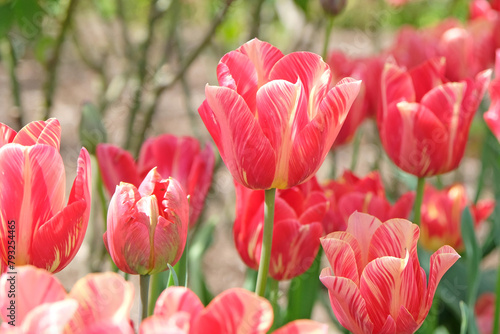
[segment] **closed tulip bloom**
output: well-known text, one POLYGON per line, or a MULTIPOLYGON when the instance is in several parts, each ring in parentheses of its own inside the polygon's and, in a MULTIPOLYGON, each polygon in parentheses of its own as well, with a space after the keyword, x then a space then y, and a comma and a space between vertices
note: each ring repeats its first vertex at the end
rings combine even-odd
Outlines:
POLYGON ((346 232, 333 232, 320 240, 331 267, 322 270, 320 280, 328 289, 332 308, 340 323, 354 334, 401 333, 414 333, 421 325, 429 312, 438 283, 444 274, 460 257, 451 247, 445 245, 431 256, 428 284, 426 273, 419 263, 417 249, 419 234, 418 226, 405 219, 391 219, 382 224, 377 218, 366 214, 354 213, 350 218, 346 232))
POLYGON ((150 275, 166 270, 169 264, 173 266, 179 259, 183 252, 187 236, 189 211, 187 197, 179 183, 173 178, 163 179, 154 167, 146 177, 138 188, 128 183, 122 183, 117 187, 109 205, 107 225, 107 230, 104 235, 104 242, 113 260, 119 269, 129 274, 150 275))
MULTIPOLYGON (((322 235, 323 231, 321 224, 327 208, 327 201, 322 189, 313 177, 309 182, 288 189, 277 191, 275 206, 273 238, 269 275, 276 280, 287 280, 304 273, 311 265, 319 249, 319 239, 322 235)), ((258 269, 261 253, 264 222, 264 190, 251 190, 235 182, 236 192, 236 218, 233 231, 236 247, 245 264, 254 269, 258 269)))
POLYGON ((491 102, 490 106, 487 112, 484 113, 484 119, 490 129, 500 142, 500 48, 496 52, 495 75, 495 79, 491 83, 489 87, 489 94, 491 102))
POLYGON ((457 82, 446 82, 443 76, 444 72, 444 59, 434 59, 410 71, 406 71, 393 64, 386 64, 382 77, 382 109, 379 113, 377 121, 381 140, 385 150, 393 162, 401 169, 418 177, 426 177, 445 173, 457 168, 463 156, 471 122, 487 87, 489 83, 491 71, 487 70, 478 74, 474 80, 468 79, 457 82))
POLYGON ((307 181, 313 176, 323 162, 335 139, 359 90, 360 82, 347 77, 330 89, 330 84, 332 75, 328 65, 318 55, 307 52, 295 52, 285 56, 275 47, 267 43, 254 39, 227 54, 221 59, 217 68, 217 75, 220 87, 207 85, 205 91, 206 99, 199 109, 199 114, 215 142, 224 161, 230 172, 237 182, 251 189, 286 189, 307 181))
POLYGON ((493 200, 479 200, 476 205, 469 203, 466 191, 463 185, 456 184, 442 190, 438 190, 430 185, 426 185, 422 207, 421 232, 421 237, 420 241, 423 246, 429 250, 435 251, 443 245, 449 245, 459 252, 464 251, 464 246, 461 231, 461 219, 463 210, 469 205, 474 222, 475 227, 479 227, 482 222, 490 216, 494 209, 495 203, 493 200))
POLYGON ((83 147, 78 158, 77 174, 70 192, 67 204, 65 204, 65 168, 59 151, 61 130, 59 122, 55 119, 30 123, 17 133, 0 122, 0 183, 2 191, 0 193, 0 249, 2 268, 10 262, 19 265, 31 264, 52 272, 59 272, 74 258, 82 243, 89 220, 91 199, 90 188, 91 177, 90 158, 88 153, 83 147))
POLYGON ((123 182, 131 183, 137 187, 153 167, 157 167, 158 173, 164 178, 172 177, 176 179, 190 197, 190 227, 194 226, 203 208, 205 199, 211 184, 215 158, 212 146, 208 144, 202 149, 198 140, 192 137, 178 137, 168 134, 164 134, 147 140, 143 143, 137 163, 129 152, 111 144, 98 144, 96 152, 97 158, 104 184, 110 195, 114 193, 116 186, 123 182))

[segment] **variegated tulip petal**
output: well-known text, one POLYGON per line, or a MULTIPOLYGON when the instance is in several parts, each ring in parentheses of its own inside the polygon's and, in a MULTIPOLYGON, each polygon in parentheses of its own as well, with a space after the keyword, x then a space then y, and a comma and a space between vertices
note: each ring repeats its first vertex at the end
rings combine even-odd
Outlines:
MULTIPOLYGON (((381 81, 382 104, 383 108, 377 117, 377 121, 380 127, 387 118, 390 117, 387 113, 387 106, 392 103, 403 101, 412 102, 416 102, 416 95, 411 77, 407 72, 395 65, 387 63, 384 68, 381 81)), ((382 131, 393 131, 394 129, 388 126, 387 130, 382 131)))
POLYGON ((195 333, 218 334, 263 334, 267 332, 271 326, 273 321, 273 313, 271 304, 265 299, 249 291, 239 288, 235 288, 224 291, 214 299, 210 303, 204 310, 200 312, 198 318, 196 319, 190 332, 195 333))
POLYGON ((66 325, 68 324, 78 307, 78 302, 72 298, 38 306, 29 313, 23 322, 21 327, 24 333, 57 334, 65 332, 66 325))
POLYGON ((385 322, 383 326, 377 333, 380 334, 394 334, 398 333, 396 330, 396 324, 392 316, 390 315, 388 315, 385 322))
POLYGON ((204 309, 204 307, 197 295, 192 291, 184 287, 169 287, 162 292, 158 298, 155 305, 154 314, 155 315, 168 318, 178 312, 185 312, 189 315, 191 319, 194 319, 200 311, 204 309))
POLYGON ((252 184, 255 189, 268 189, 273 181, 276 168, 275 153, 267 138, 265 137, 256 120, 241 97, 234 91, 228 88, 207 86, 205 91, 207 98, 207 105, 203 104, 200 108, 200 115, 216 143, 223 159, 231 173, 239 183, 247 186, 252 184))
POLYGON ((20 144, 24 146, 31 146, 37 144, 43 144, 48 145, 54 147, 58 152, 60 146, 61 128, 58 119, 50 119, 46 121, 35 121, 28 124, 20 130, 12 142, 20 144))
POLYGON ((321 244, 335 276, 347 278, 353 281, 357 285, 359 285, 359 278, 362 268, 360 268, 361 257, 360 248, 358 242, 351 234, 344 232, 334 232, 325 237, 321 238, 321 244))
POLYGON ((302 84, 304 88, 304 93, 308 100, 307 115, 309 120, 312 120, 318 112, 318 108, 321 101, 327 93, 332 75, 328 65, 324 62, 320 56, 309 52, 295 52, 286 55, 277 62, 272 70, 271 75, 271 80, 285 80, 291 83, 295 83, 299 80, 302 84))
MULTIPOLYGON (((65 177, 64 166, 60 154, 54 147, 47 145, 38 145, 27 147, 16 144, 8 144, 0 149, 0 181, 2 185, 0 196, 2 222, 15 221, 16 227, 16 263, 19 265, 31 263, 33 233, 37 230, 63 208, 65 198, 65 177)), ((5 257, 6 259, 6 243, 1 247, 5 248, 5 257)), ((6 228, 3 223, 1 228, 6 228)))
MULTIPOLYGON (((241 52, 250 58, 255 67, 257 73, 258 79, 258 83, 259 87, 270 81, 270 74, 277 61, 284 56, 282 52, 277 48, 270 44, 266 42, 261 41, 255 38, 248 42, 242 45, 237 51, 241 52)), ((291 81, 296 83, 296 80, 291 81)))
POLYGON ((461 256, 451 247, 446 245, 438 249, 435 253, 431 255, 430 262, 430 266, 428 286, 427 290, 426 295, 423 296, 424 300, 422 303, 422 307, 416 321, 420 323, 427 315, 431 307, 435 292, 440 281, 443 276, 446 272, 461 256))
POLYGON ((129 314, 133 303, 134 293, 134 289, 132 283, 125 281, 119 274, 109 272, 108 273, 90 274, 78 280, 73 287, 69 295, 72 298, 78 301, 79 306, 69 325, 70 333, 80 333, 82 328, 90 331, 99 329, 101 325, 109 326, 112 323, 118 325, 130 326, 129 314))
MULTIPOLYGON (((479 107, 484 95, 490 84, 492 73, 492 69, 487 69, 478 73, 474 78, 474 80, 468 77, 465 81, 467 85, 465 95, 464 102, 462 106, 466 115, 467 115, 469 119, 471 114, 474 115, 479 107)), ((497 21, 500 22, 500 20, 497 21)))
POLYGON ((412 69, 409 73, 412 79, 413 85, 415 91, 415 95, 416 101, 420 101, 425 94, 434 88, 442 84, 444 80, 444 76, 446 61, 446 59, 442 57, 437 57, 431 59, 416 67, 412 69))
POLYGON ((66 298, 66 292, 64 288, 57 278, 46 271, 30 265, 17 267, 16 268, 17 275, 14 276, 6 273, 1 276, 0 281, 0 305, 1 309, 0 316, 3 321, 9 321, 13 319, 5 317, 10 313, 7 309, 10 303, 9 292, 12 281, 16 286, 16 325, 22 324, 27 315, 35 308, 41 304, 57 302, 66 298), (12 278, 13 276, 15 280, 8 280, 12 278))
POLYGON ((367 265, 368 261, 369 247, 372 237, 375 232, 382 224, 380 220, 373 216, 358 212, 354 212, 349 218, 348 222, 348 226, 346 232, 352 235, 358 242, 360 253, 361 263, 358 262, 358 267, 360 271, 367 265))
POLYGON ((305 225, 300 224, 297 220, 283 220, 275 223, 273 233, 273 240, 271 254, 271 261, 269 271, 270 276, 279 281, 289 279, 298 276, 308 270, 312 264, 317 254, 320 244, 320 238, 323 233, 322 225, 318 222, 305 225))
POLYGON ((2 123, 0 123, 0 148, 6 144, 9 143, 11 143, 14 139, 17 133, 17 132, 12 129, 6 125, 2 123))
POLYGON ((91 166, 90 157, 85 148, 82 148, 78 161, 77 174, 71 190, 67 206, 39 228, 34 235, 33 242, 33 264, 39 267, 45 268, 52 272, 57 272, 63 269, 74 257, 78 251, 83 241, 89 220, 90 212, 91 197, 90 193, 91 187, 91 166), (52 247, 47 247, 47 245, 52 245, 52 247))
POLYGON ((328 289, 332 308, 341 325, 346 328, 354 334, 361 334, 372 333, 374 328, 367 310, 365 301, 361 295, 359 288, 354 282, 347 278, 334 276, 329 267, 322 270, 320 275, 320 279, 327 289, 328 289))
POLYGON ((296 320, 291 322, 284 326, 273 332, 273 334, 328 334, 328 326, 325 324, 319 323, 315 321, 309 320, 296 320))
MULTIPOLYGON (((489 87, 489 92, 491 103, 488 111, 484 113, 484 117, 485 121, 490 129, 499 141, 500 139, 500 72, 496 79, 492 81, 489 87)), ((500 55, 497 61, 497 66, 500 66, 500 55)))
POLYGON ((189 316, 187 313, 183 314, 177 313, 179 314, 175 314, 170 318, 154 315, 149 317, 142 321, 139 330, 139 334, 189 334, 189 316))
POLYGON ((367 305, 367 310, 374 325, 374 331, 376 332, 384 326, 387 315, 391 315, 393 319, 398 319, 399 312, 401 306, 408 306, 411 302, 419 304, 420 296, 416 295, 416 288, 411 286, 415 283, 415 277, 411 262, 412 258, 407 254, 406 258, 402 259, 397 257, 387 256, 376 259, 367 264, 360 278, 360 291, 367 305))
POLYGON ((101 143, 96 146, 96 154, 102 179, 109 194, 111 195, 115 192, 115 188, 122 182, 130 183, 138 187, 141 181, 139 177, 135 162, 132 156, 128 151, 124 150, 117 146, 110 144, 101 143))
POLYGON ((396 333, 407 334, 411 334, 415 333, 420 326, 413 317, 407 309, 403 306, 401 306, 400 309, 396 323, 396 333))

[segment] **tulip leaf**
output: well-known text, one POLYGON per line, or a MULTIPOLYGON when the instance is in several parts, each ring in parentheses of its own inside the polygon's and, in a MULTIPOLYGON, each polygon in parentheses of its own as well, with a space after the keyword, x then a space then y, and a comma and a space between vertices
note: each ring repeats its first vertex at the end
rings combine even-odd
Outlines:
POLYGON ((461 301, 460 300, 461 319, 460 334, 478 334, 478 330, 474 319, 473 309, 470 308, 465 302, 461 301))
POLYGON ((168 286, 179 286, 179 280, 175 270, 170 264, 167 264, 168 267, 170 272, 170 278, 168 286))
POLYGON ((467 267, 468 294, 467 303, 469 307, 473 307, 475 302, 479 285, 479 267, 482 255, 482 251, 477 241, 474 226, 474 222, 469 208, 465 208, 462 213, 461 225, 462 233, 462 237, 465 247, 465 259, 467 267))

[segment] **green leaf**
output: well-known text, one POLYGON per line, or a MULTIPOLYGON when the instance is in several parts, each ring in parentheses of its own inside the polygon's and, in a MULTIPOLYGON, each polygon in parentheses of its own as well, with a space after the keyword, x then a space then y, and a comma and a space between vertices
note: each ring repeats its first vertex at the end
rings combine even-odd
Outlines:
POLYGON ((479 285, 479 280, 478 278, 480 269, 479 267, 482 255, 482 250, 479 246, 476 237, 473 218, 468 207, 462 212, 461 226, 462 232, 462 237, 465 247, 466 256, 465 257, 467 269, 468 290, 467 297, 467 303, 469 307, 474 307, 475 302, 479 285))

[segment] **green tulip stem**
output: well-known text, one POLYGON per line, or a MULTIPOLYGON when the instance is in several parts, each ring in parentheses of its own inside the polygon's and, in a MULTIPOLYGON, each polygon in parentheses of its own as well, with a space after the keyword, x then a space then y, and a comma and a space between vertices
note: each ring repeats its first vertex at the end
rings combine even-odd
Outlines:
POLYGON ((140 275, 140 286, 141 308, 141 318, 139 323, 146 318, 147 318, 148 314, 148 303, 149 291, 150 275, 140 275))
POLYGON ((420 225, 421 219, 421 208, 423 200, 424 191, 425 185, 425 177, 419 177, 418 180, 416 194, 414 205, 414 208, 413 223, 420 225))
POLYGON ((328 52, 330 39, 331 33, 333 26, 334 21, 332 17, 328 15, 325 30, 325 36, 322 53, 322 57, 325 62, 328 60, 328 52))
POLYGON ((273 235, 274 213, 275 200, 276 188, 265 190, 264 222, 264 226, 263 235, 261 255, 257 278, 256 291, 255 291, 259 296, 264 297, 266 286, 270 262, 271 255, 272 241, 273 235))

